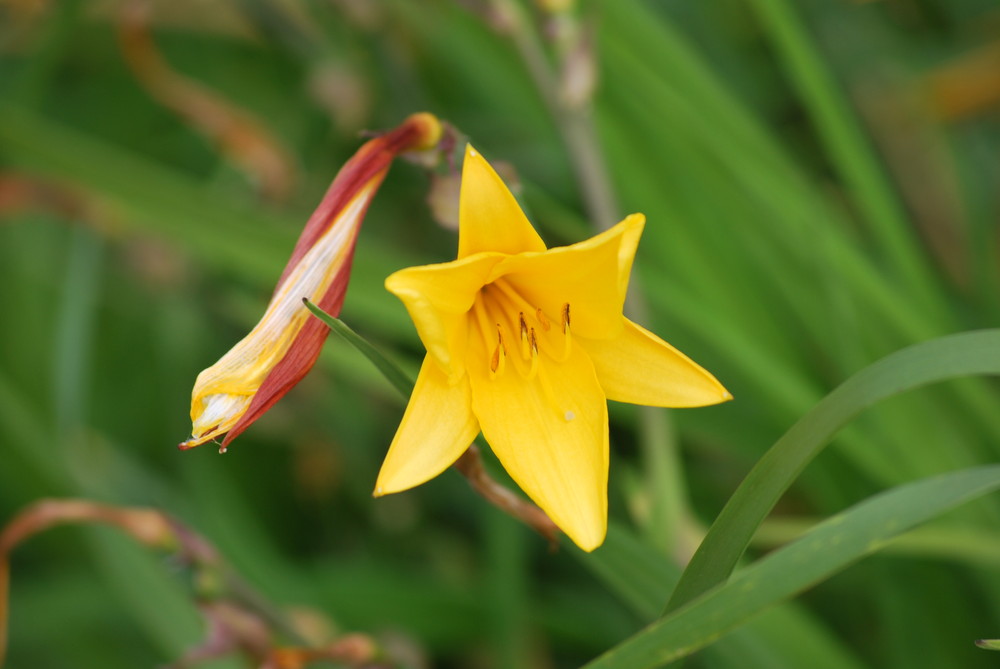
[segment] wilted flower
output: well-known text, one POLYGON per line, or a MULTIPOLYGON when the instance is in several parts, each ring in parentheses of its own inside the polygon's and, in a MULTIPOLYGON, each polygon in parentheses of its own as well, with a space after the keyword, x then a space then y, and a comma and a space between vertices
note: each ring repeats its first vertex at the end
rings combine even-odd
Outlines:
POLYGON ((645 222, 637 213, 596 237, 568 247, 547 249, 506 187, 486 161, 470 147, 466 152, 460 198, 458 259, 453 262, 402 270, 387 278, 386 287, 403 301, 427 350, 411 399, 377 479, 376 496, 401 491, 427 481, 456 461, 481 430, 506 471, 573 541, 588 552, 603 543, 607 522, 608 426, 606 399, 657 406, 686 407, 709 405, 732 398, 713 376, 653 334, 625 318, 622 313, 633 257, 645 222))
POLYGON ((251 332, 216 363, 198 375, 192 394, 192 437, 179 445, 185 450, 225 435, 220 445, 223 451, 232 440, 265 412, 306 374, 317 358, 329 329, 309 314, 302 301, 305 297, 333 316, 340 312, 348 283, 357 233, 370 202, 395 157, 404 151, 430 148, 438 142, 442 131, 439 121, 431 114, 415 114, 395 129, 365 143, 338 173, 319 206, 307 223, 279 280, 273 296, 262 319, 251 332))

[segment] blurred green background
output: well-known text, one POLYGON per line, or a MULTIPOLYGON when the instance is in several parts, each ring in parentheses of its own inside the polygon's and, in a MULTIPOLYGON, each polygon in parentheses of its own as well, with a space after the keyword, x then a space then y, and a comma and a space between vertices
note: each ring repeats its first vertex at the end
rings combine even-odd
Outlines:
MULTIPOLYGON (((321 610, 343 631, 363 631, 433 667, 532 668, 576 667, 639 629, 650 617, 567 547, 552 555, 542 540, 487 505, 452 471, 409 493, 373 500, 370 490, 404 404, 360 355, 332 337, 316 370, 220 457, 211 445, 183 454, 173 447, 190 433, 189 402, 193 378, 237 341, 259 317, 299 231, 337 170, 361 143, 360 130, 390 128, 414 111, 430 111, 458 127, 490 160, 510 163, 520 176, 522 200, 549 246, 579 241, 592 233, 588 183, 578 180, 580 142, 598 142, 620 216, 638 210, 649 217, 634 274, 648 326, 717 375, 737 399, 717 408, 653 413, 612 405, 611 516, 637 549, 617 562, 626 576, 646 558, 683 556, 755 461, 799 416, 849 375, 894 350, 935 336, 994 325, 1000 313, 1000 8, 994 0, 823 0, 583 1, 563 14, 528 3, 380 0, 83 1, 3 0, 0 14, 0 519, 42 496, 70 496, 162 508, 209 537, 246 579, 272 602, 321 610), (542 47, 543 62, 568 89, 538 91, 524 44, 542 47)), ((972 640, 1000 636, 1000 500, 991 498, 923 528, 919 538, 859 564, 694 657, 691 667, 988 667, 998 660, 972 640)), ((10 668, 133 667, 166 664, 200 639, 203 626, 176 564, 136 547, 111 530, 57 530, 17 549, 12 570, 10 668)), ((994 382, 966 380, 910 393, 865 412, 805 473, 758 536, 759 552, 781 544, 809 523, 900 482, 997 459, 1000 449, 1000 390, 994 382)), ((431 181, 425 169, 398 161, 365 220, 343 319, 412 370, 423 352, 403 308, 381 285, 399 267, 453 259, 456 240, 424 204, 431 181)), ((210 666, 246 666, 233 658, 210 666)))

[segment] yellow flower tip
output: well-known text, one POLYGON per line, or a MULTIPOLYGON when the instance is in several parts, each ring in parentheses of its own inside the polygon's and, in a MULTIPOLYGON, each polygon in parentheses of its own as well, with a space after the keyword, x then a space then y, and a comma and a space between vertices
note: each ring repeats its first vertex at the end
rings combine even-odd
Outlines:
POLYGON ((405 124, 412 125, 418 129, 419 134, 412 148, 415 150, 424 150, 432 148, 438 144, 443 134, 443 126, 439 119, 433 114, 426 112, 420 112, 411 115, 406 119, 405 124))
POLYGON ((372 493, 372 497, 377 498, 410 490, 424 480, 422 478, 415 481, 411 478, 407 479, 407 472, 392 471, 384 465, 378 476, 372 493))
POLYGON ((376 498, 402 491, 404 488, 390 485, 384 471, 381 471, 379 475, 372 493, 372 497, 376 498))
POLYGON ((407 279, 408 268, 397 271, 389 275, 384 281, 384 285, 385 289, 394 295, 400 296, 408 293, 408 287, 410 283, 407 279))
POLYGON ((606 537, 607 526, 605 517, 600 524, 595 524, 592 528, 588 528, 582 532, 575 532, 571 534, 564 529, 570 539, 583 551, 589 553, 593 551, 602 545, 606 537))

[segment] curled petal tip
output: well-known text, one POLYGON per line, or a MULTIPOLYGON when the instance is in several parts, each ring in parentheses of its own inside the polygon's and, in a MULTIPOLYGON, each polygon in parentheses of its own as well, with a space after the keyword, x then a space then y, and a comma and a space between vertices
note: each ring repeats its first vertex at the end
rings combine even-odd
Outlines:
POLYGON ((418 133, 414 141, 412 148, 416 150, 424 150, 429 149, 437 145, 441 140, 443 133, 443 127, 439 119, 431 113, 425 112, 419 112, 409 116, 403 124, 415 127, 418 133))

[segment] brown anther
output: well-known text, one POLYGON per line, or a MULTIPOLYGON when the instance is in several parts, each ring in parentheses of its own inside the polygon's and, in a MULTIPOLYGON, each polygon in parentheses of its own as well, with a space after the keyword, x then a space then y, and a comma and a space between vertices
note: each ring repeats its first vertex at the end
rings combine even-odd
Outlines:
POLYGON ((562 310, 562 326, 564 334, 568 332, 570 328, 571 321, 570 312, 570 303, 564 303, 562 310))
POLYGON ((528 380, 534 379, 538 373, 539 363, 538 347, 535 329, 531 328, 529 332, 529 341, 531 357, 530 367, 526 376, 527 381, 528 380))
POLYGON ((551 326, 547 318, 541 308, 537 308, 536 311, 536 318, 541 325, 544 331, 550 331, 551 326))
POLYGON ((507 353, 504 339, 502 326, 498 322, 496 325, 497 328, 498 342, 491 357, 490 368, 493 374, 502 373, 507 353))
POLYGON ((523 339, 527 338, 528 330, 528 326, 523 312, 519 312, 519 320, 520 334, 523 339))

